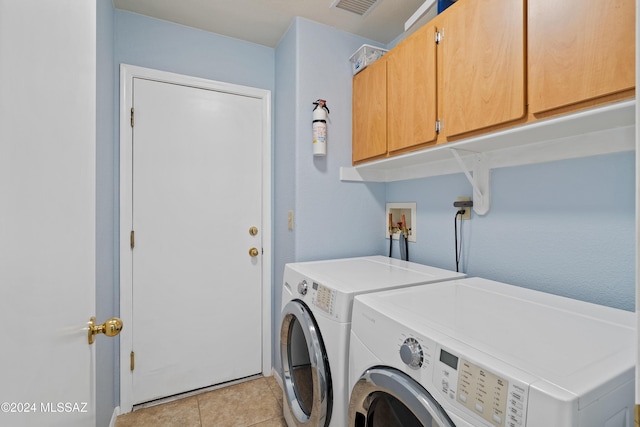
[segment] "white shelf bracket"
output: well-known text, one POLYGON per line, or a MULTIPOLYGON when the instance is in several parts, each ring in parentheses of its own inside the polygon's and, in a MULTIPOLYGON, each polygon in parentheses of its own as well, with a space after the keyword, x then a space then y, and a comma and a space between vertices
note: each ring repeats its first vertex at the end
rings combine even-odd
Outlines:
POLYGON ((468 180, 472 186, 473 190, 473 209, 476 214, 480 215, 484 215, 489 211, 490 205, 490 173, 489 160, 485 153, 474 153, 473 164, 473 175, 471 175, 467 166, 455 148, 450 148, 453 155, 458 162, 468 180))

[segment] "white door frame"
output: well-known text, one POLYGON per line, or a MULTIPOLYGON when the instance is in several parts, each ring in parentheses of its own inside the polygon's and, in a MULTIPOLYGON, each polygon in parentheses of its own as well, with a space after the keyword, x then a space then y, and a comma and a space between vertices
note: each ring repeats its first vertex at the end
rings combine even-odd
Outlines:
MULTIPOLYGON (((271 299, 271 182, 271 155, 272 151, 271 130, 271 92, 267 90, 209 80, 129 65, 121 64, 120 69, 120 255, 120 316, 125 325, 132 323, 132 259, 129 244, 130 232, 132 228, 132 129, 130 123, 130 112, 133 96, 133 78, 140 78, 173 84, 177 84, 256 98, 262 100, 263 110, 262 191, 262 219, 261 230, 263 247, 262 266, 262 373, 269 376, 272 368, 271 351, 271 320, 272 314, 271 299)), ((129 351, 132 347, 132 330, 124 327, 120 335, 120 408, 123 413, 130 412, 133 406, 132 375, 129 369, 130 363, 129 351)))

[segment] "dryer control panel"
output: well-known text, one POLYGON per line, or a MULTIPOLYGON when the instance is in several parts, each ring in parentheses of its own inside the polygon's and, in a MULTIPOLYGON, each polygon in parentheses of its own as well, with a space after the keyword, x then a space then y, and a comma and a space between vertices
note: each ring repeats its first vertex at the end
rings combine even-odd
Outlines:
POLYGON ((335 292, 331 289, 316 282, 312 282, 312 302, 314 305, 330 315, 334 315, 334 309, 336 297, 335 292))
POLYGON ((527 396, 527 386, 516 381, 509 381, 485 368, 474 363, 443 348, 438 348, 434 372, 434 385, 457 406, 465 408, 469 412, 481 418, 496 427, 523 427, 525 423, 527 396))

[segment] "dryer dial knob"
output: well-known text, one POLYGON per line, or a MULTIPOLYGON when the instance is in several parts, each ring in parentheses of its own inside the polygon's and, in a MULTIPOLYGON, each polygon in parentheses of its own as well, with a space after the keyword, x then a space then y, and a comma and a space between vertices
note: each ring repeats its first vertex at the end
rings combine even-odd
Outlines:
POLYGON ((421 368, 423 361, 423 352, 421 347, 417 340, 413 338, 407 338, 402 345, 400 349, 400 356, 403 362, 409 366, 413 368, 421 368))
POLYGON ((298 292, 302 295, 306 295, 308 290, 307 280, 302 280, 302 281, 298 283, 298 292))

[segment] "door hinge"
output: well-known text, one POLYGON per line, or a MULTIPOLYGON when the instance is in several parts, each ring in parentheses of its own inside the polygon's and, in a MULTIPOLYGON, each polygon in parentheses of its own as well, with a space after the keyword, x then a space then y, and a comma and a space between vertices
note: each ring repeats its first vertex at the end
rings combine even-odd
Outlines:
POLYGON ((436 44, 440 44, 443 38, 443 32, 437 31, 435 33, 435 38, 434 36, 435 42, 436 44))
POLYGON ((134 127, 134 108, 132 107, 130 111, 130 123, 131 127, 134 127))
POLYGON ((130 237, 130 248, 133 249, 134 249, 135 243, 135 234, 134 230, 131 230, 130 237))
POLYGON ((133 351, 131 351, 130 356, 130 369, 132 372, 135 368, 135 355, 133 351))
POLYGON ((435 126, 436 133, 440 133, 443 127, 442 121, 441 120, 437 120, 435 126))

